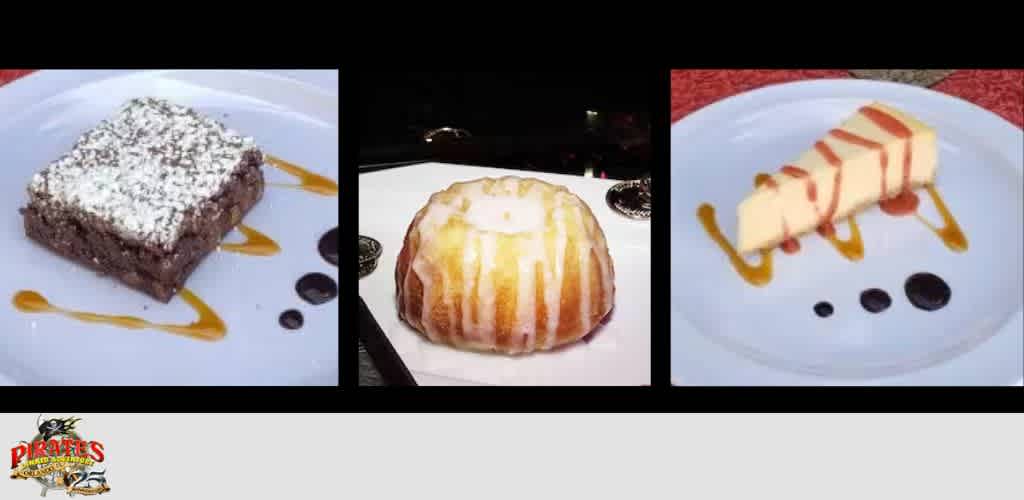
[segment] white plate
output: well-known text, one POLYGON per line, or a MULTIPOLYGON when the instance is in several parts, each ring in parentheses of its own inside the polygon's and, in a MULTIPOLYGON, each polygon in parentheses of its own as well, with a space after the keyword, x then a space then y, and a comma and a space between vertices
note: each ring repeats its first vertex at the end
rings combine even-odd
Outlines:
POLYGON ((605 192, 616 182, 602 179, 436 163, 428 163, 359 175, 359 232, 381 241, 383 252, 376 271, 360 280, 360 293, 374 317, 420 385, 648 385, 650 381, 650 223, 627 219, 614 213, 605 202, 605 192), (406 230, 413 217, 433 192, 443 190, 454 182, 503 175, 529 176, 564 186, 587 203, 605 232, 616 271, 616 300, 611 319, 587 342, 578 342, 558 350, 514 357, 462 351, 429 342, 398 318, 395 300, 394 269, 406 230))
MULTIPOLYGON (((262 258, 223 252, 213 253, 198 267, 186 285, 222 317, 229 329, 225 339, 211 344, 153 330, 132 330, 80 322, 54 314, 24 314, 14 309, 10 300, 19 289, 39 290, 54 305, 77 310, 137 316, 153 321, 180 323, 192 322, 195 314, 177 297, 165 305, 48 252, 25 238, 18 209, 26 203, 25 187, 33 174, 71 147, 78 135, 113 113, 122 102, 135 96, 159 96, 213 114, 231 127, 255 137, 268 153, 291 161, 330 178, 338 178, 338 118, 337 71, 288 72, 284 74, 250 71, 41 71, 0 87, 0 148, 5 153, 0 178, 0 224, 3 257, 0 261, 0 370, 10 383, 29 385, 332 385, 338 384, 338 300, 318 307, 304 303, 293 290, 296 279, 308 272, 321 272, 337 278, 337 268, 325 262, 317 253, 317 241, 324 232, 338 225, 338 199, 268 186, 265 196, 244 221, 275 239, 283 247, 279 255, 262 258), (278 324, 279 313, 295 307, 305 315, 305 325, 296 333, 286 333, 278 324)), ((288 183, 294 180, 273 167, 264 168, 267 181, 288 183)), ((241 239, 235 231, 227 239, 241 239)))
MULTIPOLYGON (((677 122, 671 129, 672 291, 672 380, 679 385, 1017 385, 1024 374, 1024 327, 1022 323, 1022 191, 1024 138, 1020 129, 985 110, 950 96, 912 86, 859 80, 823 80, 771 86, 720 101, 677 122), (862 262, 848 262, 819 237, 802 237, 803 251, 791 257, 775 251, 775 278, 762 289, 745 284, 705 233, 696 216, 697 205, 707 201, 716 207, 719 226, 730 241, 735 241, 737 204, 751 191, 754 173, 775 171, 864 104, 877 99, 904 110, 935 127, 939 136, 938 190, 969 239, 969 251, 959 254, 949 251, 935 235, 915 219, 885 217, 876 207, 857 217, 866 251, 862 262), (930 314, 910 306, 903 289, 905 278, 918 271, 934 272, 953 288, 950 304, 930 314), (881 314, 868 314, 859 304, 860 291, 877 286, 889 292, 893 305, 881 314), (835 305, 835 315, 818 319, 811 307, 824 299, 835 305)), ((940 220, 928 195, 922 195, 921 214, 933 221, 940 220)), ((844 237, 848 226, 842 222, 838 229, 844 237)))

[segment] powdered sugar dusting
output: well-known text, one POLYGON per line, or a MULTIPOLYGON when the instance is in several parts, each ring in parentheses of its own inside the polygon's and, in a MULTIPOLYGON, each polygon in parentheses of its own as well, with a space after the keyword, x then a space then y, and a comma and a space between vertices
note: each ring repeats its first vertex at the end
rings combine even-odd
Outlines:
POLYGON ((222 124, 191 109, 153 98, 139 98, 127 102, 116 117, 106 120, 80 137, 71 151, 34 176, 29 189, 36 200, 75 207, 109 222, 122 236, 171 248, 181 233, 185 211, 200 208, 202 202, 217 194, 230 179, 245 152, 256 150, 254 140, 227 128, 222 124))

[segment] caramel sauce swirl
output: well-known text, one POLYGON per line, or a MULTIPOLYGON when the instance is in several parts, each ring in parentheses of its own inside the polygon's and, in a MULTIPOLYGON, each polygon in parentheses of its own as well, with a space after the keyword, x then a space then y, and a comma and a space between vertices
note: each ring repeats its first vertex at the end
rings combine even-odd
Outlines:
POLYGON ((304 169, 292 163, 283 160, 272 155, 266 154, 263 159, 267 164, 271 165, 297 178, 301 183, 296 185, 271 183, 270 185, 300 189, 326 196, 336 196, 339 191, 338 185, 335 181, 304 169))
POLYGON ((849 260, 856 261, 862 260, 864 255, 864 248, 859 227, 854 216, 850 216, 847 220, 850 227, 850 237, 845 240, 840 240, 836 235, 835 225, 831 223, 822 224, 817 231, 822 237, 826 238, 835 249, 842 255, 849 260))
POLYGON ((240 223, 237 228, 247 239, 241 243, 223 243, 219 246, 221 250, 249 255, 260 256, 270 256, 275 255, 280 252, 280 247, 275 241, 264 234, 250 227, 240 223))
POLYGON ((717 224, 715 216, 715 208, 711 205, 706 203, 699 206, 697 213, 699 219, 707 233, 712 239, 727 256, 738 274, 747 282, 755 286, 764 286, 772 280, 772 249, 760 249, 761 260, 757 266, 752 266, 738 254, 733 245, 724 237, 717 224))
POLYGON ((35 291, 23 290, 16 293, 13 299, 14 308, 26 313, 56 313, 85 322, 106 324, 131 329, 155 329, 199 340, 213 341, 221 339, 225 336, 227 329, 220 317, 200 299, 187 289, 183 288, 177 294, 198 313, 198 320, 186 325, 164 324, 153 323, 137 317, 101 314, 63 309, 50 304, 42 295, 35 291))
POLYGON ((929 194, 939 213, 943 221, 943 227, 936 227, 925 219, 915 211, 917 218, 936 234, 949 249, 959 253, 966 252, 968 248, 968 241, 965 235, 933 185, 928 185, 924 188, 929 194))

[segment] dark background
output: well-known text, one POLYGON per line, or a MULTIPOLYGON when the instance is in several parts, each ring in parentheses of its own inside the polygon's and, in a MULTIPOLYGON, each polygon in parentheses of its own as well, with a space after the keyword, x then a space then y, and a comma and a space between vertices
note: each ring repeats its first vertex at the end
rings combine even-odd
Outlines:
POLYGON ((359 161, 363 169, 399 162, 438 161, 582 175, 591 172, 593 176, 623 179, 640 177, 650 171, 650 73, 616 70, 582 72, 522 71, 513 72, 369 71, 360 73, 360 94, 359 161), (440 132, 428 143, 424 134, 441 126, 468 130, 470 137, 440 132))

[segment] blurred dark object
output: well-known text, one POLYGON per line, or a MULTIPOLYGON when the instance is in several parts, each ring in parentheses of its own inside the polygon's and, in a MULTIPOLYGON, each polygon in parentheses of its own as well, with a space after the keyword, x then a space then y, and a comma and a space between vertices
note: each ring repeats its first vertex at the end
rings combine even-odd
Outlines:
POLYGON ((363 119, 360 129, 360 164, 384 166, 400 162, 419 161, 438 161, 623 179, 639 177, 650 171, 649 77, 643 72, 592 71, 588 72, 368 72, 360 75, 363 119))
POLYGON ((652 207, 651 179, 649 174, 639 179, 634 179, 620 182, 610 188, 606 194, 606 202, 611 209, 623 216, 638 220, 650 220, 652 207))
POLYGON ((382 251, 382 247, 379 241, 371 237, 359 235, 359 275, 360 279, 372 273, 377 267, 382 251))
POLYGON ((851 74, 858 78, 888 81, 913 85, 924 87, 930 87, 940 82, 956 71, 954 70, 921 70, 898 69, 894 70, 850 70, 851 74))

